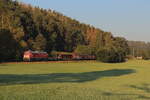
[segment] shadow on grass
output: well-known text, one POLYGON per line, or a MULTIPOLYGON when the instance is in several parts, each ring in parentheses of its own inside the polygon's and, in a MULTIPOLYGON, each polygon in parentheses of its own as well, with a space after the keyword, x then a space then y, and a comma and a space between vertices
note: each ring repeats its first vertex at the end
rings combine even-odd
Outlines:
POLYGON ((129 87, 136 89, 141 90, 145 92, 150 93, 150 84, 143 84, 139 86, 133 85, 129 85, 129 87))
POLYGON ((125 75, 133 73, 135 73, 135 70, 129 69, 113 69, 113 70, 97 71, 92 72, 76 73, 61 73, 45 74, 33 74, 19 75, 9 74, 11 75, 7 74, 9 75, 1 74, 0 77, 0 85, 7 85, 24 84, 31 84, 48 83, 63 83, 67 82, 74 83, 79 83, 93 81, 97 79, 99 79, 105 77, 112 77, 125 75))
MULTIPOLYGON (((114 93, 114 92, 102 92, 102 95, 104 95, 104 96, 116 96, 116 97, 121 97, 121 98, 128 98, 127 100, 137 100, 138 99, 138 100, 143 100, 144 99, 144 100, 150 100, 150 97, 149 96, 146 96, 139 93, 139 94, 133 94, 132 92, 130 95, 129 93, 114 93), (129 98, 132 98, 132 99, 129 99, 129 98)), ((125 100, 126 100, 126 99, 125 100)))
MULTIPOLYGON (((124 98, 122 97, 126 98, 127 97, 133 97, 134 99, 135 100, 139 99, 138 100, 140 99, 141 100, 145 99, 143 100, 150 100, 150 96, 146 96, 140 93, 141 92, 137 93, 133 94, 135 93, 128 94, 130 93, 120 93, 108 92, 104 92, 103 90, 102 95, 109 96, 116 96, 124 98)), ((128 87, 143 91, 146 93, 150 93, 150 84, 143 84, 139 86, 133 85, 129 85, 128 87)))

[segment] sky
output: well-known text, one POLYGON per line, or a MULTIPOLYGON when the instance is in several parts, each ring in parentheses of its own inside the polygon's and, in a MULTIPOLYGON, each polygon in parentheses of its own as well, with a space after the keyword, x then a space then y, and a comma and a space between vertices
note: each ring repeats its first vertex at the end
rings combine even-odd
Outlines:
POLYGON ((29 4, 30 4, 34 6, 38 6, 41 8, 47 9, 51 9, 61 13, 65 15, 75 19, 81 22, 92 25, 105 31, 111 32, 115 36, 120 36, 124 37, 129 40, 144 41, 150 42, 150 0, 17 0, 29 4))

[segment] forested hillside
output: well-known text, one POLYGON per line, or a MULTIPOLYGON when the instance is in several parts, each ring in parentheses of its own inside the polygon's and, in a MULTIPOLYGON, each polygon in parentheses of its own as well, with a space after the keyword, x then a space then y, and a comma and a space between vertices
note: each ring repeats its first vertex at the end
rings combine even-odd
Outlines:
MULTIPOLYGON (((6 61, 6 60, 19 59, 21 58, 24 51, 29 49, 32 50, 45 51, 49 53, 49 54, 53 51, 58 51, 73 52, 75 51, 80 52, 80 47, 88 47, 88 50, 91 50, 90 54, 94 54, 96 55, 104 47, 108 49, 109 53, 108 55, 115 51, 114 55, 119 57, 119 59, 123 59, 125 56, 128 52, 128 47, 126 39, 118 37, 113 37, 113 35, 109 32, 105 32, 102 30, 94 27, 90 25, 85 24, 78 21, 69 17, 67 17, 62 14, 52 10, 48 10, 30 6, 22 3, 18 3, 17 1, 7 0, 0 0, 0 54, 0 59, 6 61), (120 54, 116 53, 119 51, 120 54), (120 58, 121 55, 123 58, 120 58)), ((123 60, 118 60, 121 61, 123 60)))

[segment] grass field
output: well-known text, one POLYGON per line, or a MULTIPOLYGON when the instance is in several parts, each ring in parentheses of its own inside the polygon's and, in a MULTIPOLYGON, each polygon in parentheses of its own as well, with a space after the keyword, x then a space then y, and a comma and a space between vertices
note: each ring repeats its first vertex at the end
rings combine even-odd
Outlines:
POLYGON ((22 63, 18 64, 0 64, 0 100, 150 100, 150 61, 144 61, 140 60, 138 61, 130 61, 125 63, 111 64, 106 64, 98 62, 81 62, 59 63, 36 63, 26 64, 22 63))

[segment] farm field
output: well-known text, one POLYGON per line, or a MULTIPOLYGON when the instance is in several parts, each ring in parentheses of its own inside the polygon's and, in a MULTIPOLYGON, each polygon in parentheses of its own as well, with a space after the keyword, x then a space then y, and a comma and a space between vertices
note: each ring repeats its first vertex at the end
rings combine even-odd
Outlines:
POLYGON ((76 62, 60 63, 62 62, 56 63, 31 63, 27 64, 23 63, 13 64, 0 64, 0 100, 150 100, 150 61, 138 60, 133 60, 125 63, 109 64, 92 61, 88 62, 76 62))

